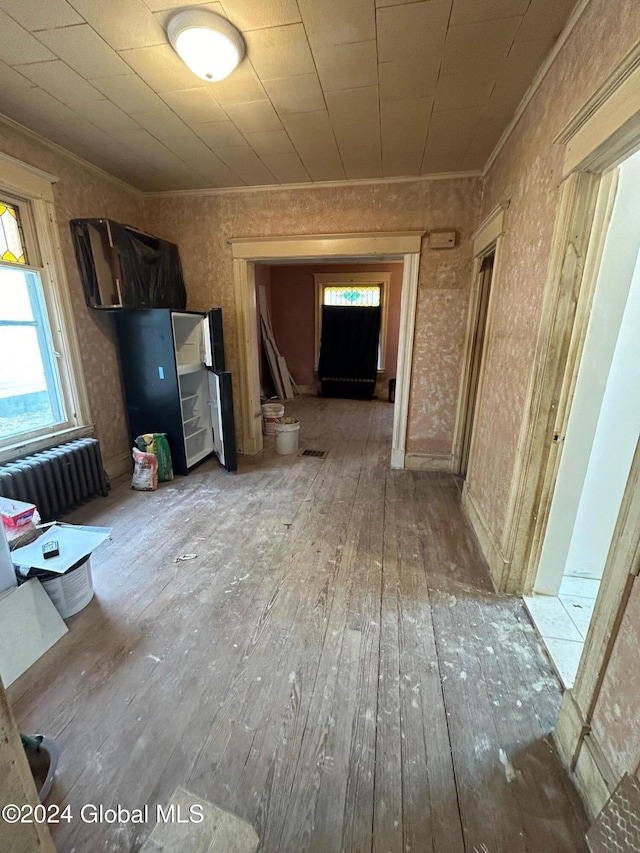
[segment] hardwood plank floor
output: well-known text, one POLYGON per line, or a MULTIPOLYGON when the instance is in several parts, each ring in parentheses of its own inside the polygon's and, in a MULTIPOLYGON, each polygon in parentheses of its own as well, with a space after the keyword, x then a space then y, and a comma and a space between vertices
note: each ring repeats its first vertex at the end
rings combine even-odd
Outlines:
POLYGON ((61 853, 137 852, 154 825, 82 823, 79 809, 87 803, 130 808, 167 803, 178 785, 252 823, 261 839, 261 853, 582 853, 587 820, 549 739, 559 709, 560 691, 519 600, 496 594, 474 537, 461 510, 457 485, 449 475, 389 470, 392 407, 389 403, 298 398, 286 407, 301 420, 301 447, 329 451, 326 459, 276 456, 272 444, 259 457, 241 460, 238 474, 230 476, 212 461, 152 493, 133 493, 124 482, 66 520, 114 527, 112 537, 93 557, 96 600, 69 622, 70 632, 8 691, 21 731, 48 733, 63 749, 52 801, 71 805, 74 821, 51 827, 61 853), (197 553, 194 561, 175 561, 183 553, 197 553))

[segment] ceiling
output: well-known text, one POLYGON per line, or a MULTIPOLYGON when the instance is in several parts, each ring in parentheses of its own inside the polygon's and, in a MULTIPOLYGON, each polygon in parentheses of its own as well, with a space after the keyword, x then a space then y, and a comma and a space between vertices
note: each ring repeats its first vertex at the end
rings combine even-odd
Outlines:
POLYGON ((408 176, 482 169, 577 0, 233 0, 203 4, 177 0, 0 0, 0 112, 140 189, 151 191, 408 176), (243 32, 248 55, 225 81, 207 84, 188 70, 169 45, 164 28, 173 9, 196 5, 226 16, 243 32))

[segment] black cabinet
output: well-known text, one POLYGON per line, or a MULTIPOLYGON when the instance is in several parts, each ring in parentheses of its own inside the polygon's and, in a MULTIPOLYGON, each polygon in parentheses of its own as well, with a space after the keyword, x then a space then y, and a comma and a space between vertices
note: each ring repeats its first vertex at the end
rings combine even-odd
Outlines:
POLYGON ((149 308, 168 308, 183 310, 186 305, 186 295, 178 247, 174 244, 112 220, 102 219, 76 219, 70 223, 80 275, 88 307, 96 309, 149 308))
POLYGON ((158 432, 167 434, 172 454, 174 471, 185 474, 196 464, 214 453, 227 470, 236 470, 236 456, 231 374, 225 371, 221 309, 213 309, 206 313, 176 311, 164 309, 122 310, 116 314, 116 325, 131 440, 143 433, 158 432))

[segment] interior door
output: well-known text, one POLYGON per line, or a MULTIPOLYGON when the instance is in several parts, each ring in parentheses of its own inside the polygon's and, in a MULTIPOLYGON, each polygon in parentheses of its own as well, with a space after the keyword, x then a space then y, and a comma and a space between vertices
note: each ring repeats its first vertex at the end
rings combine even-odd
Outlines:
POLYGON ((214 451, 220 462, 228 471, 237 471, 237 459, 235 437, 235 428, 233 408, 232 378, 230 372, 208 371, 209 395, 214 446, 214 451))

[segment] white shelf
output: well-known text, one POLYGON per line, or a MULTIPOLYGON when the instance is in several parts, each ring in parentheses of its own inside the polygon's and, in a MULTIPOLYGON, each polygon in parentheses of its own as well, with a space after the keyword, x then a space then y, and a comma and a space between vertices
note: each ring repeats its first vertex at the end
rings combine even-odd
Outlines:
POLYGON ((196 415, 183 420, 183 422, 185 425, 192 422, 198 420, 200 417, 200 413, 196 415))
POLYGON ((206 427, 202 427, 193 431, 188 434, 187 434, 185 430, 185 438, 187 441, 196 437, 201 434, 205 432, 207 428, 206 427))
POLYGON ((199 372, 205 368, 202 362, 194 364, 186 364, 178 365, 178 376, 186 375, 199 372))
POLYGON ((196 399, 200 396, 197 394, 189 394, 191 395, 182 396, 181 399, 182 402, 186 402, 193 399, 196 399))

